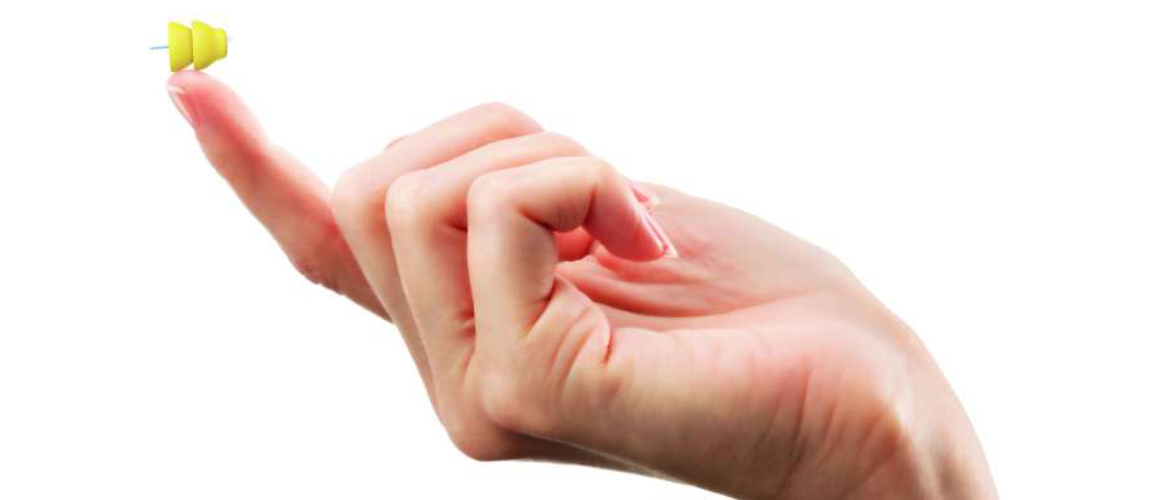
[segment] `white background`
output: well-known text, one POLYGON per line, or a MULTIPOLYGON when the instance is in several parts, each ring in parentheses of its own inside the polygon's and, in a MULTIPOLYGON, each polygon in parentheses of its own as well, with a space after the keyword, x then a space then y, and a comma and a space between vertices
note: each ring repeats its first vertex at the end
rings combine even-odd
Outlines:
POLYGON ((469 462, 446 441, 394 328, 326 291, 305 284, 210 168, 165 93, 167 54, 146 49, 165 42, 165 22, 201 19, 229 30, 230 56, 209 69, 249 102, 273 137, 330 180, 399 135, 483 101, 506 101, 532 114, 548 128, 573 136, 635 178, 656 181, 744 208, 833 251, 924 337, 972 416, 1004 498, 1172 498, 1175 305, 1172 170, 1175 166, 1175 14, 1170 1, 838 1, 744 4, 729 2, 256 2, 203 0, 186 2, 9 2, 0 7, 0 387, 0 499, 323 498, 703 499, 714 495, 650 479, 557 465, 469 462))

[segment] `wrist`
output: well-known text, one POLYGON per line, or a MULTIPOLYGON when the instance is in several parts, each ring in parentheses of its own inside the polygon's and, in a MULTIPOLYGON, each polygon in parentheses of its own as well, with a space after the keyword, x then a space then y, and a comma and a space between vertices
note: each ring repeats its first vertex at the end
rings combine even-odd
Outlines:
POLYGON ((913 398, 911 406, 903 410, 912 416, 902 440, 904 444, 894 453, 892 459, 880 465, 846 500, 884 499, 971 500, 993 500, 998 498, 989 467, 976 434, 960 403, 941 372, 919 341, 915 340, 913 351, 909 355, 912 360, 911 389, 920 396, 913 398))
POLYGON ((911 447, 880 466, 861 483, 845 500, 906 500, 910 499, 931 500, 995 500, 997 496, 986 465, 981 453, 977 456, 972 446, 959 442, 953 437, 947 437, 929 447, 911 447))
POLYGON ((977 435, 954 391, 924 345, 913 331, 899 319, 888 313, 892 321, 884 330, 892 333, 891 340, 904 360, 901 379, 906 379, 904 395, 890 400, 891 410, 900 427, 898 444, 888 459, 880 463, 858 482, 856 489, 845 498, 849 500, 906 499, 994 500, 998 498, 993 479, 977 435))
POLYGON ((769 496, 748 495, 744 498, 771 498, 779 500, 820 499, 839 500, 996 500, 997 495, 987 464, 978 440, 960 405, 941 376, 916 379, 913 385, 931 386, 913 389, 917 395, 898 396, 890 400, 888 424, 875 429, 870 443, 863 442, 849 454, 852 458, 817 459, 804 464, 802 473, 789 476, 789 482, 769 496))

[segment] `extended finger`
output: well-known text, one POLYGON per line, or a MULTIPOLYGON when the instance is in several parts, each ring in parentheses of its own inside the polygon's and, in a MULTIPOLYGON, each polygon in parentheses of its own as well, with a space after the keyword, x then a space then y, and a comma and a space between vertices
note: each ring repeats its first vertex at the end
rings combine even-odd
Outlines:
POLYGON ((364 278, 350 249, 342 238, 329 206, 327 187, 294 157, 270 142, 251 113, 231 89, 204 73, 181 71, 168 80, 168 92, 191 125, 209 161, 227 181, 254 216, 265 226, 297 269, 310 280, 336 290, 380 315, 386 315, 364 278))

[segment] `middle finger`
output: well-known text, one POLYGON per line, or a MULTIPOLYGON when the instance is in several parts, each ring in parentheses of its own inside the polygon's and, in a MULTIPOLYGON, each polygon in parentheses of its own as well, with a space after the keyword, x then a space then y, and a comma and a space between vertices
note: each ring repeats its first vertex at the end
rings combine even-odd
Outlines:
POLYGON ((479 106, 441 121, 396 142, 383 153, 347 171, 339 180, 332 196, 331 204, 343 235, 355 255, 365 277, 383 306, 398 326, 431 398, 434 398, 430 364, 410 309, 405 301, 384 210, 387 188, 401 175, 438 164, 494 141, 538 132, 542 129, 536 122, 515 109, 498 103, 479 106))

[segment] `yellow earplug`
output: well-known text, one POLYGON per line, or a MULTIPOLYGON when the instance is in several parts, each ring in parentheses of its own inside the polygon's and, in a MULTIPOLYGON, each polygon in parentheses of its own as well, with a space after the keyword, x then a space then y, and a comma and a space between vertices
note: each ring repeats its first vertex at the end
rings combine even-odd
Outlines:
POLYGON ((194 63, 194 69, 201 70, 209 66, 214 62, 227 57, 227 35, 224 29, 215 28, 199 21, 193 21, 191 29, 179 23, 168 23, 168 48, 171 71, 176 72, 194 63))

